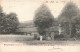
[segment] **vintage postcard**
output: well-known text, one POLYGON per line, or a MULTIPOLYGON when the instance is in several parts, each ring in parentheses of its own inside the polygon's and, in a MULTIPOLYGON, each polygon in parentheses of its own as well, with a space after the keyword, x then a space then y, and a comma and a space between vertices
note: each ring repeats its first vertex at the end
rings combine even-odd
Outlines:
POLYGON ((0 0, 0 52, 80 52, 80 0, 0 0))

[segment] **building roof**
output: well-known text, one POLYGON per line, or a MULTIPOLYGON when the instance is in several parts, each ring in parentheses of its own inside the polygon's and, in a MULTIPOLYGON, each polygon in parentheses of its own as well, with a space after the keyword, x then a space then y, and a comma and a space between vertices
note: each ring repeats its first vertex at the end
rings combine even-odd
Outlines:
POLYGON ((20 28, 16 31, 19 32, 36 32, 37 30, 37 28, 35 27, 28 27, 24 28, 20 28))
MULTIPOLYGON (((37 30, 38 32, 37 27, 28 27, 24 28, 20 28, 16 31, 19 32, 37 32, 37 30)), ((50 27, 49 29, 45 29, 45 31, 58 31, 58 27, 57 26, 55 27, 50 27)))

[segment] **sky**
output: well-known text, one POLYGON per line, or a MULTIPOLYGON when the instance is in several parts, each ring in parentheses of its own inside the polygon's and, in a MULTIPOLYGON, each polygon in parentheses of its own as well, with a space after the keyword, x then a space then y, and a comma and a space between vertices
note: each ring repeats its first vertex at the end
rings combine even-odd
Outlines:
MULTIPOLYGON (((61 12, 61 11, 67 2, 71 1, 69 0, 0 0, 1 4, 1 5, 3 8, 3 12, 7 13, 8 14, 12 12, 16 13, 18 18, 20 22, 23 22, 33 20, 35 13, 35 12, 37 9, 38 8, 43 4, 46 4, 50 10, 54 17, 55 19, 61 12)), ((80 3, 79 5, 80 1, 78 0, 70 0, 73 1, 80 9, 80 3)))

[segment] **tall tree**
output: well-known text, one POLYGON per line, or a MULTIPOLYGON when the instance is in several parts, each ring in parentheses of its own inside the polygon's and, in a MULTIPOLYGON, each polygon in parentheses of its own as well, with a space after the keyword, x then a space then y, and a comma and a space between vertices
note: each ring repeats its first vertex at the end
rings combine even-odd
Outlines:
POLYGON ((1 29, 1 33, 14 33, 16 30, 18 26, 19 22, 16 14, 15 13, 11 13, 7 15, 2 19, 0 26, 1 25, 2 26, 1 29))
MULTIPOLYGON (((72 2, 68 2, 70 3, 67 3, 65 7, 63 8, 62 12, 59 16, 59 18, 58 16, 59 22, 62 22, 60 23, 65 22, 69 24, 67 26, 69 27, 64 29, 69 29, 68 33, 69 31, 69 35, 71 35, 72 23, 72 18, 76 18, 74 17, 77 16, 79 14, 79 10, 77 6, 72 2)), ((66 32, 66 34, 67 34, 67 33, 66 32)))
POLYGON ((17 16, 15 13, 5 14, 3 11, 1 5, 0 7, 0 33, 14 33, 16 30, 19 23, 17 16))
POLYGON ((78 36, 80 33, 80 14, 78 15, 74 18, 73 18, 72 22, 73 22, 72 26, 73 24, 72 28, 73 26, 72 31, 72 33, 71 31, 72 35, 71 37, 76 37, 76 38, 80 37, 80 36, 78 36))
POLYGON ((15 13, 11 13, 7 15, 5 19, 6 23, 5 25, 4 23, 4 28, 5 32, 10 33, 14 33, 18 27, 19 23, 17 16, 15 13))
POLYGON ((6 14, 4 13, 3 12, 1 5, 0 7, 0 34, 2 32, 3 24, 6 14))
POLYGON ((38 27, 38 31, 40 35, 47 35, 45 33, 45 29, 51 27, 53 24, 54 18, 47 6, 44 4, 42 5, 41 6, 41 7, 36 10, 36 13, 34 19, 34 24, 38 27))
POLYGON ((4 12, 3 11, 1 5, 0 8, 0 13, 4 12))

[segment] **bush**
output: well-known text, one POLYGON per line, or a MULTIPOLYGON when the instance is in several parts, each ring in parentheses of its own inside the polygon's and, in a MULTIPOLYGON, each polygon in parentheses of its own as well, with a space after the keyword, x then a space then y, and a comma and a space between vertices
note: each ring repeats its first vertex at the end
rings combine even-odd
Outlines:
POLYGON ((65 40, 64 35, 62 34, 58 35, 55 35, 54 38, 56 40, 65 40))

